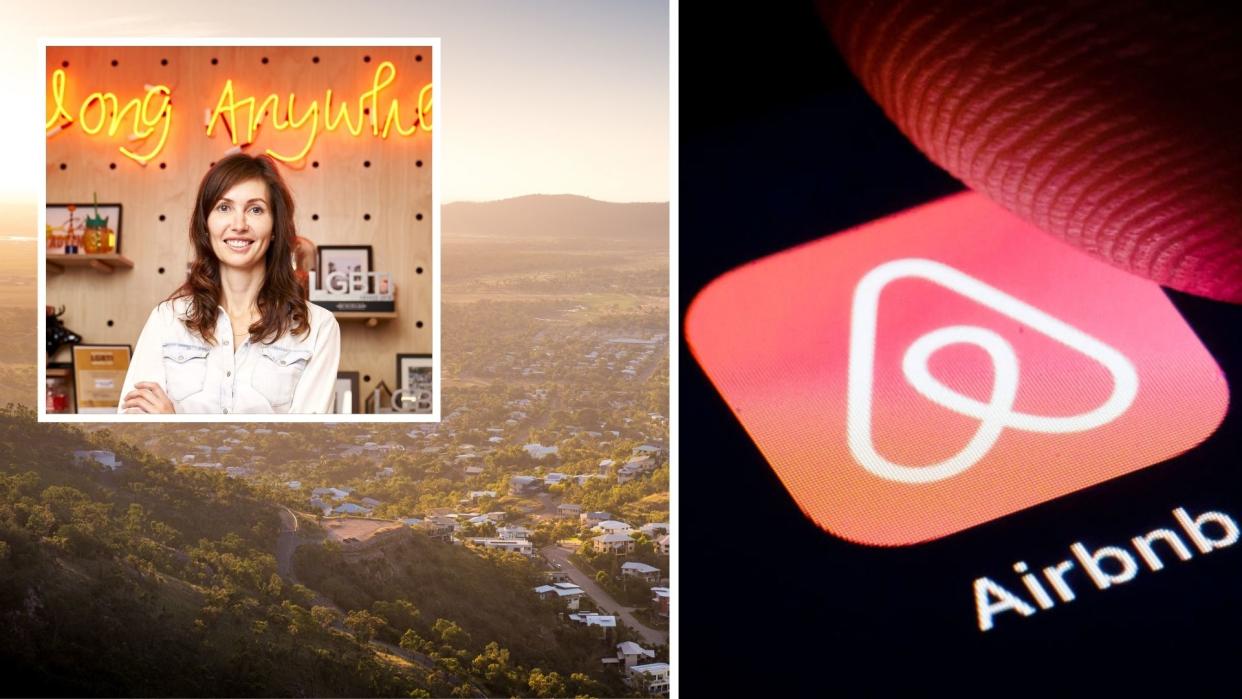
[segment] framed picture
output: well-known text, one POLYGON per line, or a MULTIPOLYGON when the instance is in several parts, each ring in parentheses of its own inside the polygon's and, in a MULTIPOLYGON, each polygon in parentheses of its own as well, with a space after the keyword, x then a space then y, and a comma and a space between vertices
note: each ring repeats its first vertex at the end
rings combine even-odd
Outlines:
POLYGON ((337 292, 359 291, 366 293, 370 292, 369 276, 365 287, 350 290, 348 276, 333 276, 342 273, 346 275, 359 271, 365 276, 373 270, 372 247, 368 245, 336 246, 326 245, 318 247, 317 273, 318 287, 323 290, 337 292))
POLYGON ((433 371, 432 354, 397 354, 397 384, 402 393, 403 409, 410 412, 423 413, 430 413, 432 409, 433 383, 433 371))
POLYGON ((338 372, 334 390, 335 399, 333 412, 340 414, 355 414, 359 413, 360 393, 360 373, 355 371, 338 372))
POLYGON ((122 213, 122 205, 118 203, 99 204, 89 203, 55 204, 49 203, 46 207, 47 240, 45 242, 48 254, 66 254, 66 246, 76 243, 82 247, 76 252, 87 253, 85 235, 89 217, 93 221, 101 219, 105 235, 98 240, 102 245, 96 252, 117 254, 121 253, 122 213), (98 210, 98 217, 94 214, 98 210))
POLYGON ((115 413, 119 405, 124 380, 129 367, 132 350, 131 345, 97 345, 79 344, 72 347, 72 372, 74 397, 78 413, 115 413))

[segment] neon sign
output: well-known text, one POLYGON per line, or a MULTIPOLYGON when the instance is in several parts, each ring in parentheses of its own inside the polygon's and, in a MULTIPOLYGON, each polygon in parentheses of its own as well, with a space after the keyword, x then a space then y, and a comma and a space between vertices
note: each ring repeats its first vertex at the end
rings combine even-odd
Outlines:
POLYGON ((266 154, 285 162, 296 162, 305 157, 317 139, 322 125, 323 131, 336 131, 344 121, 346 130, 354 136, 360 136, 364 128, 364 110, 369 107, 372 135, 386 140, 393 126, 401 137, 411 137, 420 130, 428 132, 433 129, 429 115, 432 110, 432 84, 427 84, 420 90, 416 107, 417 117, 410 128, 402 127, 398 100, 390 100, 382 130, 376 117, 379 113, 379 98, 381 93, 396 80, 396 68, 390 61, 384 61, 377 66, 370 89, 359 95, 357 102, 357 122, 351 114, 349 102, 342 102, 334 116, 331 89, 326 90, 322 107, 318 100, 313 100, 302 112, 300 117, 296 116, 296 94, 289 93, 285 108, 285 122, 281 121, 280 97, 272 92, 259 103, 254 96, 236 99, 232 79, 227 80, 207 123, 206 134, 211 136, 221 116, 226 117, 224 123, 234 145, 239 146, 236 110, 247 107, 246 142, 251 144, 262 121, 270 112, 273 126, 277 131, 302 128, 309 122, 310 132, 301 151, 294 155, 286 155, 267 149, 266 154))
POLYGON ((108 121, 108 135, 112 138, 132 110, 133 128, 127 139, 132 142, 145 139, 155 132, 156 126, 163 126, 157 143, 153 149, 145 155, 141 155, 121 145, 118 150, 126 156, 144 165, 161 151, 165 145, 172 120, 171 90, 165 85, 145 85, 146 92, 144 98, 133 98, 120 109, 120 99, 112 92, 93 92, 80 104, 75 118, 66 108, 64 100, 65 84, 65 71, 57 68, 52 75, 52 94, 54 110, 45 123, 45 130, 49 138, 77 121, 84 132, 90 135, 98 134, 108 121), (158 111, 153 118, 151 112, 152 99, 157 97, 161 98, 158 111))
MULTIPOLYGON (((432 132, 433 86, 430 82, 419 90, 412 120, 407 127, 403 122, 398 99, 394 96, 387 101, 382 126, 379 119, 382 93, 396 81, 396 67, 388 60, 377 65, 370 88, 357 97, 356 108, 351 111, 352 101, 342 101, 334 106, 332 89, 326 89, 322 103, 316 98, 299 111, 296 93, 289 92, 282 109, 281 97, 273 92, 260 101, 253 95, 238 100, 232 79, 226 80, 213 109, 204 110, 206 135, 211 138, 217 125, 223 124, 233 145, 231 152, 250 147, 263 123, 270 114, 272 126, 278 131, 309 129, 301 150, 293 154, 283 154, 267 148, 266 154, 287 163, 302 161, 322 132, 344 130, 356 137, 362 136, 369 115, 371 136, 387 140, 394 130, 399 137, 414 137, 418 132, 432 132), (245 141, 240 141, 239 110, 244 108, 245 141)), ((112 92, 94 92, 79 105, 76 115, 67 109, 64 99, 66 75, 62 68, 52 73, 51 94, 54 108, 45 123, 46 135, 50 138, 76 123, 88 135, 98 135, 106 125, 109 137, 115 137, 120 126, 132 111, 133 127, 127 138, 130 142, 146 139, 162 124, 158 143, 148 153, 141 155, 123 146, 118 149, 128 157, 144 165, 164 148, 172 122, 171 89, 163 85, 145 85, 145 97, 132 99, 121 108, 119 98, 112 92), (159 107, 154 116, 150 116, 153 102, 159 107)))

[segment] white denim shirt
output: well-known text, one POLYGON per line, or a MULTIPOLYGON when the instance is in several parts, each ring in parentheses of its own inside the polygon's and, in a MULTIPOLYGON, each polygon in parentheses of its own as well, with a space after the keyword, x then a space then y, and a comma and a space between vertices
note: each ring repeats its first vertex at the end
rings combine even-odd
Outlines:
POLYGON ((221 307, 215 331, 216 344, 210 345, 182 322, 190 300, 181 298, 160 303, 152 312, 138 340, 122 391, 122 403, 117 412, 124 413, 124 398, 139 381, 159 383, 179 413, 245 414, 250 413, 327 413, 331 408, 340 355, 340 328, 332 312, 308 302, 310 333, 301 337, 286 334, 270 344, 252 343, 248 337, 234 353, 232 323, 221 307))

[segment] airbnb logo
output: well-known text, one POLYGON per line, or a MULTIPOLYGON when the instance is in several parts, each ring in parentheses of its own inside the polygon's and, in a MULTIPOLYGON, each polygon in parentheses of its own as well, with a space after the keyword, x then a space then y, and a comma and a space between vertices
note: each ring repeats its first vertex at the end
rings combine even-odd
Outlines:
POLYGON ((855 289, 851 315, 850 360, 848 370, 847 439, 855 460, 874 475, 902 483, 928 483, 952 477, 982 460, 1006 428, 1047 433, 1065 433, 1089 430, 1113 421, 1131 405, 1138 390, 1138 373, 1119 351, 1040 310, 947 265, 924 259, 902 259, 882 264, 865 275, 855 289), (1099 362, 1111 375, 1114 387, 1107 400, 1091 411, 1064 417, 1030 415, 1013 410, 1019 383, 1019 360, 1011 344, 994 331, 979 326, 957 325, 940 327, 919 337, 905 352, 901 367, 908 382, 923 396, 945 408, 980 421, 976 433, 961 451, 935 464, 914 468, 893 463, 877 452, 872 441, 871 416, 876 330, 880 294, 889 283, 904 278, 919 278, 932 282, 1010 317, 1099 362), (929 370, 929 358, 938 350, 957 343, 975 344, 991 358, 994 374, 991 398, 986 404, 962 394, 938 381, 929 370))
POLYGON ((874 545, 905 545, 938 538, 1176 457, 1213 434, 1229 404, 1227 385, 1213 359, 1158 286, 1108 266, 1044 234, 976 194, 961 194, 747 264, 713 281, 693 301, 685 319, 685 336, 697 360, 802 510, 820 527, 847 540, 874 545))

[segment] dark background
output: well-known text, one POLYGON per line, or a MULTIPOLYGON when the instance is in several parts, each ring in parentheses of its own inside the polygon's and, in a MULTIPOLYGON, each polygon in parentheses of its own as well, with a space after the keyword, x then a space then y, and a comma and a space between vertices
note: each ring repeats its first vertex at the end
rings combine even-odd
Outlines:
MULTIPOLYGON (((976 625, 972 582, 984 574, 1026 596, 1010 566, 1021 559, 1038 568, 1069 557, 1069 544, 1120 545, 1157 527, 1174 527, 1171 509, 1222 510, 1242 522, 1242 479, 1238 472, 1242 427, 1236 407, 1209 441, 1181 457, 930 543, 892 549, 863 547, 832 537, 805 519, 681 341, 679 422, 679 685, 684 696, 927 692, 948 690, 970 693, 1152 689, 1158 686, 1234 689, 1242 616, 1242 543, 1152 572, 1142 565, 1135 580, 1105 591, 1077 583, 1078 600, 1025 618, 1003 613, 986 635, 976 625)), ((920 154, 884 116, 845 67, 811 5, 799 4, 749 6, 745 12, 718 12, 709 28, 684 11, 680 19, 680 312, 710 280, 731 268, 779 250, 959 191, 963 186, 920 154)), ((1238 391, 1242 365, 1242 308, 1168 292, 1238 391)))

